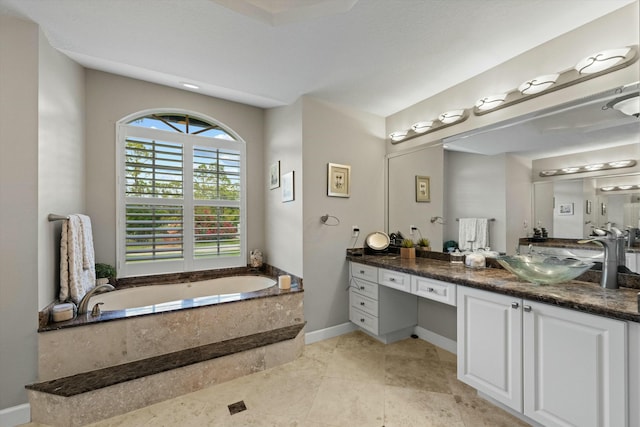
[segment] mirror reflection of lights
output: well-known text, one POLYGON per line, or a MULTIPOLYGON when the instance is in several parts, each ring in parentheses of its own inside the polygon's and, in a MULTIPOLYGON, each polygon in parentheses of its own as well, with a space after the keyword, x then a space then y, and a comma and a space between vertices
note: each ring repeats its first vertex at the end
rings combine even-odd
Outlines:
POLYGON ((584 169, 588 171, 592 171, 602 169, 605 165, 601 163, 599 164, 595 164, 584 166, 584 169))
POLYGON ((578 167, 571 167, 569 168, 563 168, 562 171, 568 174, 571 173, 575 173, 579 171, 581 169, 578 167))
POLYGON ((608 163, 608 165, 614 168, 617 168, 626 167, 630 166, 633 161, 631 160, 625 160, 621 161, 617 161, 608 163))
POLYGON ((545 170, 539 172, 539 176, 546 177, 569 174, 590 172, 632 167, 637 164, 636 160, 623 160, 619 161, 615 161, 606 163, 589 164, 591 165, 566 167, 561 169, 545 170))

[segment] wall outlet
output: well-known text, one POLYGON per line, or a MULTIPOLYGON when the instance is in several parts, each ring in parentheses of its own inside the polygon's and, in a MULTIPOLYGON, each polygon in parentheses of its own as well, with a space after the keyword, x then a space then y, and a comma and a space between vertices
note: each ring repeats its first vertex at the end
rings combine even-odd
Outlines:
POLYGON ((414 235, 414 234, 417 229, 418 228, 414 225, 410 225, 410 235, 414 235))
POLYGON ((352 226, 352 237, 358 237, 360 231, 358 226, 357 225, 353 225, 355 226, 352 226))

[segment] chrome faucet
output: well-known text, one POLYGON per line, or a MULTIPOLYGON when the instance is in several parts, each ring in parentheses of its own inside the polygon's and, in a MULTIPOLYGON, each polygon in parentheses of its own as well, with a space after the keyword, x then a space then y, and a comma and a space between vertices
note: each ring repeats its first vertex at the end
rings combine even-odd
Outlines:
POLYGON ((78 314, 86 314, 88 311, 87 307, 90 299, 94 294, 103 292, 107 291, 111 291, 115 289, 111 284, 103 284, 95 287, 85 294, 81 300, 78 306, 78 314))
POLYGON ((617 229, 611 226, 611 230, 595 228, 594 233, 598 236, 587 239, 578 241, 578 243, 583 243, 594 242, 603 246, 604 250, 604 256, 601 279, 601 287, 609 289, 618 289, 617 274, 619 265, 624 265, 624 245, 625 241, 623 233, 617 229), (623 261, 620 261, 621 256, 623 261))

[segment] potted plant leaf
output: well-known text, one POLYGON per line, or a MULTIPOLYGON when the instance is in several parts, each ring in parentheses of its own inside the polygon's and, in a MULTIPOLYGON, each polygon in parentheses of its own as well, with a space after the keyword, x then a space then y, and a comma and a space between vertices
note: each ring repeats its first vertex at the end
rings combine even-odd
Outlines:
POLYGON ((430 251, 430 242, 428 238, 420 238, 417 243, 417 244, 421 251, 430 251))
POLYGON ((109 283, 110 282, 115 282, 116 273, 116 269, 112 266, 108 264, 104 263, 95 263, 96 279, 96 286, 109 283))
POLYGON ((402 242, 400 250, 400 258, 414 259, 415 257, 415 247, 414 242, 410 239, 403 239, 402 242))

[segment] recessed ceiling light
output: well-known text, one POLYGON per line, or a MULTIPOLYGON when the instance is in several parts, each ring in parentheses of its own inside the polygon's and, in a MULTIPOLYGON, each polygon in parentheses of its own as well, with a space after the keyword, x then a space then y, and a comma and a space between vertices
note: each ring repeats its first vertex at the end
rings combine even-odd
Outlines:
POLYGON ((184 82, 180 82, 181 85, 186 88, 193 89, 198 89, 201 87, 192 83, 184 82))

